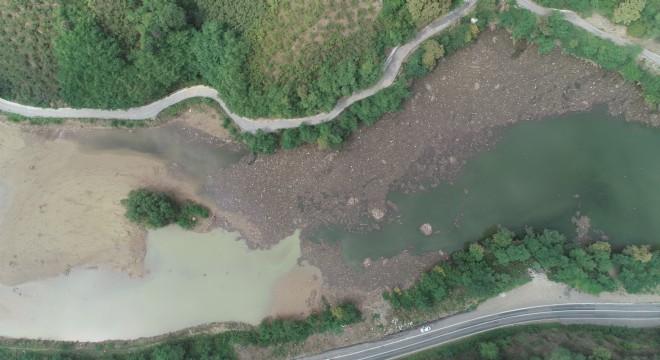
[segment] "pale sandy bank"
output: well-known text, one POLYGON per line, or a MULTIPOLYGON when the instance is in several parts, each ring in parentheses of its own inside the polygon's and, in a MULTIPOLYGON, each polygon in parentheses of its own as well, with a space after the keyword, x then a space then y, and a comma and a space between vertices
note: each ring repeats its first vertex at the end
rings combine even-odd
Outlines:
POLYGON ((75 144, 66 140, 47 140, 37 136, 23 133, 19 128, 10 124, 0 123, 0 181, 7 190, 5 202, 0 214, 0 283, 10 285, 57 275, 77 266, 102 266, 127 272, 132 275, 140 275, 143 271, 143 260, 145 251, 144 232, 133 226, 124 219, 124 210, 119 201, 133 188, 151 186, 163 189, 174 189, 178 192, 192 197, 193 188, 169 176, 164 164, 155 159, 135 154, 112 151, 91 154, 79 152, 75 144))

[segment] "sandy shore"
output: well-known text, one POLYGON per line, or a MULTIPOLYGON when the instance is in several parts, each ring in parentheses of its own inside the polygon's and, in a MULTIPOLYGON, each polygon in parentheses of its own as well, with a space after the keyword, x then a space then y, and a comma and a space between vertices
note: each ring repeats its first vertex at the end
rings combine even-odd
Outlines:
POLYGON ((0 218, 0 245, 3 250, 0 254, 0 283, 10 285, 57 275, 77 266, 102 266, 127 272, 132 275, 140 275, 143 270, 143 259, 145 251, 144 232, 126 221, 120 201, 132 189, 143 186, 170 189, 192 196, 192 188, 168 175, 167 168, 157 160, 132 153, 108 152, 91 154, 80 152, 74 143, 64 140, 50 140, 42 136, 24 132, 18 126, 0 122, 0 180, 8 189, 4 211, 0 218))

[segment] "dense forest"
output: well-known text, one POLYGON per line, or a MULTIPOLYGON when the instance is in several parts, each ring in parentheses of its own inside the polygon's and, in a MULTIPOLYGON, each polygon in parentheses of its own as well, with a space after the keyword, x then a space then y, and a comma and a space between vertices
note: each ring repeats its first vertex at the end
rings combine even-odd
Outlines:
POLYGON ((499 359, 524 360, 599 360, 622 359, 656 359, 660 351, 660 328, 635 328, 608 326, 582 325, 539 324, 519 326, 491 331, 440 347, 407 357, 406 360, 495 360, 499 359))
POLYGON ((114 109, 142 105, 188 84, 201 83, 216 87, 233 112, 250 117, 290 117, 315 113, 333 108, 338 98, 372 84, 380 77, 387 50, 411 38, 417 30, 462 2, 458 0, 384 0, 335 0, 320 2, 297 0, 266 1, 150 0, 86 1, 44 0, 6 0, 0 2, 0 44, 5 60, 0 65, 0 96, 25 103, 46 106, 88 107, 114 109))
POLYGON ((605 16, 615 23, 626 26, 628 35, 639 38, 647 38, 660 40, 660 0, 582 0, 578 1, 570 0, 537 0, 538 3, 548 7, 573 10, 586 17, 595 12, 605 16))
POLYGON ((424 274, 418 282, 407 289, 396 288, 384 294, 384 298, 390 302, 395 309, 419 311, 428 311, 436 308, 451 309, 456 304, 463 306, 474 301, 480 301, 510 290, 530 280, 529 269, 545 272, 550 280, 566 284, 581 291, 594 294, 616 290, 621 287, 631 294, 655 292, 660 284, 660 250, 652 251, 646 246, 632 245, 615 252, 607 242, 595 242, 587 246, 569 241, 557 231, 547 230, 540 232, 528 231, 521 239, 508 229, 501 229, 483 241, 469 244, 465 250, 452 253, 451 262, 442 262, 424 274))

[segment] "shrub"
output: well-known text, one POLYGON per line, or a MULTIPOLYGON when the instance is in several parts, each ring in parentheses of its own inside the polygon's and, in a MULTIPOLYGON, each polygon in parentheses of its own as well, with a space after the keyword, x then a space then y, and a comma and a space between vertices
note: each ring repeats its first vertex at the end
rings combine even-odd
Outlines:
POLYGON ((163 227, 172 223, 178 219, 181 210, 179 206, 173 198, 163 193, 152 192, 146 189, 140 189, 129 192, 128 197, 120 202, 126 207, 125 217, 133 222, 148 228, 156 228, 163 227))
POLYGON ((646 32, 646 26, 643 22, 639 21, 635 21, 628 26, 627 30, 627 34, 632 37, 640 38, 644 36, 646 32))
POLYGON ((182 205, 177 202, 173 197, 161 192, 154 192, 143 188, 129 192, 127 199, 121 200, 121 203, 126 209, 125 217, 129 220, 146 228, 160 228, 175 223, 185 229, 191 229, 196 225, 198 218, 206 218, 210 215, 208 209, 198 204, 187 202, 182 205))

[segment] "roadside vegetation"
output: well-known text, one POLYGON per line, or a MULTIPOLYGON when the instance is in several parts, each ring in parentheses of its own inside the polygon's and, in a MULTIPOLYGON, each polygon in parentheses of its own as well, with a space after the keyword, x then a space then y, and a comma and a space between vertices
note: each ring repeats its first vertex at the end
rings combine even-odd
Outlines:
POLYGON ((4 360, 84 360, 91 359, 114 360, 229 360, 238 358, 233 346, 248 346, 269 347, 302 342, 313 334, 331 332, 340 333, 343 326, 361 321, 361 313, 352 303, 347 303, 335 306, 327 306, 324 311, 312 314, 303 320, 269 319, 265 320, 257 327, 242 326, 243 329, 230 330, 215 334, 203 333, 191 336, 185 335, 147 342, 139 342, 135 345, 124 341, 108 342, 100 344, 30 340, 7 340, 0 342, 0 357, 4 360))
MULTIPOLYGON (((278 148, 293 149, 305 144, 312 144, 324 149, 340 146, 361 125, 373 126, 383 114, 400 110, 401 104, 411 96, 409 89, 410 83, 415 79, 425 75, 436 67, 438 61, 473 43, 489 22, 496 19, 496 0, 481 0, 471 16, 481 19, 475 24, 470 24, 470 17, 463 18, 459 24, 428 40, 408 59, 397 81, 391 86, 366 99, 353 104, 334 120, 317 125, 304 124, 300 127, 269 133, 259 131, 255 133, 243 132, 227 118, 223 125, 235 139, 245 142, 250 150, 257 153, 273 154, 278 148)), ((405 1, 385 0, 381 16, 396 19, 404 9, 405 1)), ((390 31, 389 37, 396 40, 395 44, 405 41, 410 36, 407 30, 390 31)), ((409 29, 408 25, 400 29, 409 29)))
POLYGON ((563 283, 586 293, 598 294, 624 288, 629 294, 656 293, 660 284, 660 251, 651 251, 648 246, 631 245, 619 251, 613 251, 608 242, 595 242, 587 246, 573 242, 567 242, 565 237, 557 231, 547 230, 540 232, 528 231, 522 238, 507 229, 501 229, 483 241, 470 244, 462 251, 453 252, 451 261, 439 263, 421 276, 420 280, 406 290, 396 287, 383 295, 400 314, 438 311, 453 312, 463 309, 468 305, 475 304, 519 286, 531 280, 529 269, 539 272, 545 272, 550 280, 563 283))
POLYGON ((181 87, 196 83, 208 84, 216 88, 233 111, 249 117, 291 117, 328 110, 343 96, 372 84, 380 77, 387 50, 411 38, 419 27, 449 11, 460 0, 385 0, 333 0, 321 2, 294 0, 237 2, 233 1, 186 0, 89 2, 54 0, 0 0, 0 34, 3 53, 9 55, 0 66, 0 96, 29 104, 113 109, 137 106, 161 97, 181 87))
POLYGON ((607 70, 618 71, 628 81, 639 86, 649 107, 656 109, 660 104, 660 76, 645 69, 638 63, 637 57, 642 49, 635 46, 620 47, 610 41, 601 39, 579 28, 564 20, 562 14, 556 11, 547 17, 539 17, 527 10, 509 5, 507 10, 500 14, 501 25, 509 29, 515 42, 524 40, 537 45, 539 53, 544 54, 553 50, 558 44, 565 53, 590 60, 607 70))
POLYGON ((185 229, 190 229, 194 228, 199 219, 204 219, 209 217, 209 213, 208 209, 198 204, 188 201, 181 203, 172 197, 165 193, 159 192, 155 192, 145 189, 140 189, 129 192, 128 197, 120 202, 126 209, 125 217, 130 221, 146 228, 160 228, 175 223, 185 229))
POLYGON ((581 325, 538 324, 499 329, 491 331, 407 357, 408 360, 437 360, 441 359, 476 360, 516 359, 533 360, 599 360, 622 359, 653 359, 660 351, 659 339, 660 337, 660 328, 634 328, 607 326, 581 325))
POLYGON ((589 17, 594 11, 606 17, 615 23, 626 26, 628 35, 639 38, 648 38, 656 40, 660 40, 660 0, 583 0, 579 1, 567 0, 535 0, 540 4, 547 7, 572 10, 584 17, 589 17))

